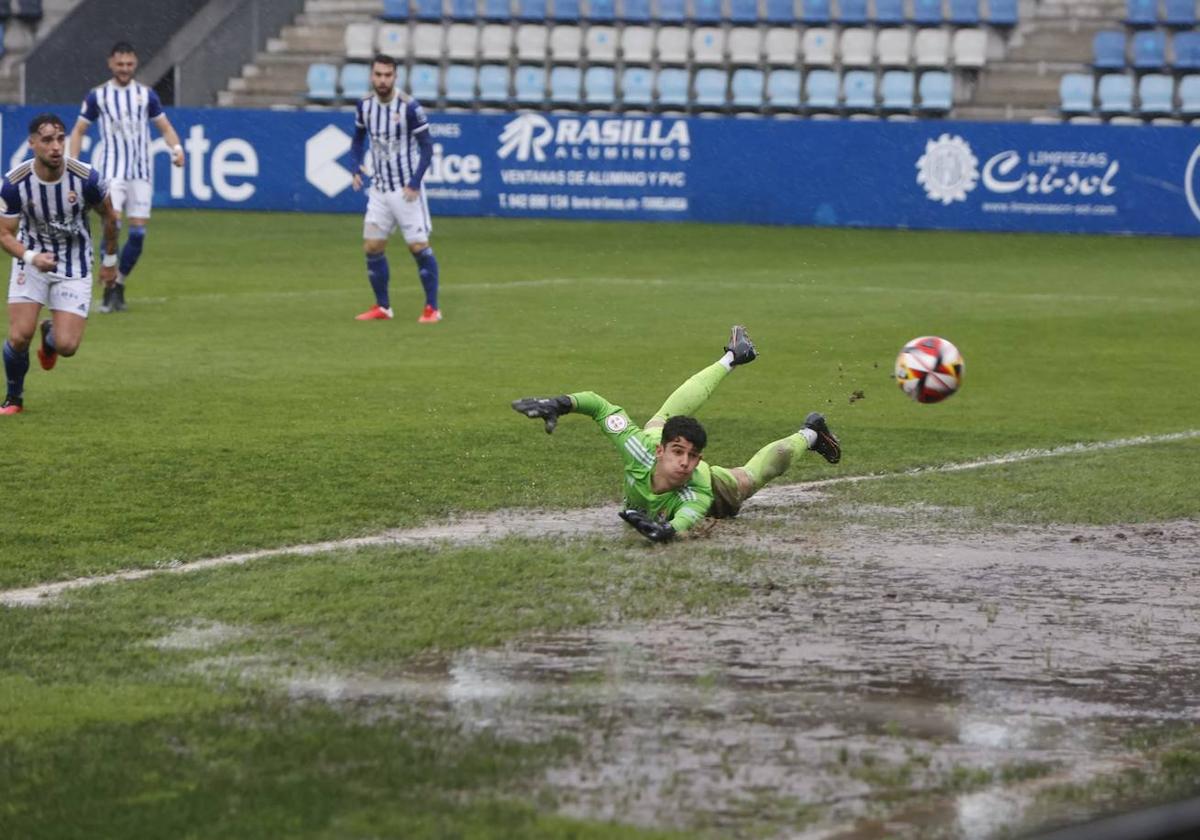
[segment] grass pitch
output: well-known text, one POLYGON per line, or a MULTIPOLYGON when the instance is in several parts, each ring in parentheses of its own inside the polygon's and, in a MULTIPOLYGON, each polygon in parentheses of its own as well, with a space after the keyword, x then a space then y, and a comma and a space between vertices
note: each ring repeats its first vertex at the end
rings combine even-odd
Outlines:
MULTIPOLYGON (((354 322, 370 303, 356 216, 157 212, 143 259, 129 283, 130 313, 93 316, 80 353, 47 375, 34 365, 27 380, 26 413, 0 422, 0 461, 7 497, 0 539, 0 588, 379 531, 472 511, 616 504, 620 462, 588 420, 567 416, 552 437, 508 407, 514 397, 597 390, 644 420, 685 377, 718 357, 731 323, 746 323, 763 356, 728 379, 702 412, 713 463, 740 465, 762 445, 795 430, 808 410, 823 410, 845 446, 840 466, 805 458, 783 481, 905 470, 1029 449, 1199 429, 1200 298, 1194 281, 1200 242, 1181 240, 439 219, 434 243, 442 269, 442 324, 416 325, 422 298, 412 262, 396 242, 390 251, 395 322, 354 322), (893 357, 908 338, 937 333, 956 342, 967 360, 964 390, 940 406, 909 403, 890 380, 893 357)), ((743 593, 713 570, 754 563, 697 547, 657 554, 634 538, 611 547, 601 540, 508 542, 493 549, 345 553, 96 589, 44 610, 0 609, 0 836, 612 837, 614 827, 552 816, 556 803, 537 802, 526 781, 576 747, 569 735, 540 745, 512 744, 415 714, 393 719, 368 708, 337 714, 320 704, 290 702, 270 686, 197 669, 210 655, 155 644, 180 628, 214 625, 247 631, 217 646, 231 660, 269 659, 272 668, 378 670, 527 633, 611 619, 709 612, 743 593)), ((829 489, 844 501, 954 506, 986 522, 1138 522, 1199 516, 1200 439, 1191 439, 953 474, 925 474, 829 489)))

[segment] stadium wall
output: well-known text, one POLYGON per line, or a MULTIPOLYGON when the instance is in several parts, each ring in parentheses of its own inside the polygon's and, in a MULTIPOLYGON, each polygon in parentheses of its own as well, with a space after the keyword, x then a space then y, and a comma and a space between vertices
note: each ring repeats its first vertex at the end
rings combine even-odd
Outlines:
MULTIPOLYGON (((434 215, 509 216, 899 228, 1200 236, 1200 129, 1190 127, 1045 125, 927 121, 881 122, 652 117, 607 117, 591 115, 449 113, 432 117, 435 158, 426 182, 434 215)), ((363 212, 366 199, 350 190, 350 146, 354 118, 349 112, 285 112, 180 108, 170 110, 189 157, 185 171, 171 169, 165 144, 156 139, 155 206, 313 212, 363 212)), ((40 109, 11 106, 0 110, 0 153, 10 167, 27 156, 27 121, 40 109)), ((55 107, 70 127, 76 106, 55 107)))

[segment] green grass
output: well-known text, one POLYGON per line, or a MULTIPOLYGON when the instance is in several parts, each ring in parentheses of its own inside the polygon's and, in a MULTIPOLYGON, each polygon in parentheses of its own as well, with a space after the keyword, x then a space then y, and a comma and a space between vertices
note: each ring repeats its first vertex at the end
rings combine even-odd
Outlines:
MULTIPOLYGON (((616 504, 619 460, 586 420, 567 416, 552 437, 507 407, 514 397, 595 389, 644 419, 680 381, 718 356, 731 322, 747 323, 763 357, 728 379, 703 411, 712 462, 738 465, 819 408, 845 442, 841 466, 806 458, 785 480, 895 472, 1015 451, 1200 429, 1200 392, 1191 384, 1200 350, 1199 242, 1171 240, 438 219, 445 321, 432 328, 415 324, 421 297, 409 257, 392 247, 394 323, 356 323, 351 317, 369 304, 355 216, 158 212, 142 263, 130 282, 128 315, 94 315, 80 353, 50 373, 30 371, 24 415, 0 419, 0 464, 7 494, 0 536, 0 588, 373 532, 473 511, 616 504), (966 354, 964 391, 940 406, 908 403, 889 379, 893 357, 905 340, 928 332, 952 338, 966 354)), ((512 539, 491 547, 382 548, 294 557, 80 591, 38 610, 0 608, 0 837, 660 837, 654 832, 556 817, 535 780, 579 748, 572 733, 535 743, 512 743, 410 710, 287 700, 278 690, 280 673, 400 673, 412 661, 593 623, 719 612, 745 593, 780 524, 745 519, 766 547, 729 553, 700 541, 651 548, 637 537, 512 539), (182 629, 227 628, 212 648, 177 649, 153 643, 182 629)), ((975 522, 1133 522, 1197 516, 1198 438, 943 474, 929 473, 828 488, 838 500, 896 505, 924 502, 971 513, 975 522)), ((811 803, 776 803, 764 830, 800 827, 819 816, 811 803)), ((812 554, 813 586, 823 586, 823 558, 812 554)))
MULTIPOLYGON (((21 502, 9 505, 0 538, 0 587, 367 532, 484 508, 593 505, 615 498, 617 459, 584 420, 569 417, 551 439, 507 408, 514 397, 593 388, 644 418, 687 376, 717 356, 731 321, 747 323, 764 355, 728 380, 701 413, 710 430, 709 459, 716 463, 741 464, 761 445, 792 430, 810 409, 824 410, 845 442, 846 458, 838 469, 807 461, 788 480, 891 470, 1068 443, 1193 429, 1200 414, 1200 391, 1190 385, 1200 348, 1200 302, 1193 283, 1200 242, 1171 240, 444 219, 437 224, 446 321, 434 327, 416 325, 421 296, 411 261, 398 246, 391 256, 396 322, 362 324, 351 319, 370 302, 358 243, 360 220, 350 216, 165 212, 155 216, 144 259, 130 282, 130 314, 93 317, 81 352, 48 375, 34 367, 26 383, 27 413, 4 421, 0 464, 21 502), (958 342, 966 358, 965 389, 946 404, 925 407, 905 401, 889 379, 893 357, 904 340, 929 332, 958 342)), ((1055 517, 1094 519, 1113 515, 1100 495, 1124 496, 1131 485, 1148 497, 1131 514, 1148 518, 1194 514, 1197 505, 1176 492, 1200 461, 1200 442, 1190 441, 1153 453, 1107 454, 1090 460, 1097 498, 1056 506, 1055 517)), ((1027 490, 992 481, 986 494, 997 509, 1024 510, 1027 490)), ((1044 470, 1074 484, 1073 470, 1090 459, 1060 459, 1044 470)))

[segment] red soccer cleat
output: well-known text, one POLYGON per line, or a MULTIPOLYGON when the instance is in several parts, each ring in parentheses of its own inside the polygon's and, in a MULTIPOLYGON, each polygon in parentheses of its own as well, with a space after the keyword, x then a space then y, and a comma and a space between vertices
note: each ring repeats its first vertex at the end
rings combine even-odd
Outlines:
POLYGON ((49 350, 46 338, 52 322, 48 319, 41 321, 40 328, 41 343, 37 351, 37 355, 41 368, 48 371, 55 367, 58 357, 58 352, 49 350))
POLYGON ((394 316, 392 308, 387 308, 376 305, 368 310, 356 316, 356 320, 364 321, 369 320, 391 320, 394 316))
POLYGON ((438 323, 442 318, 440 309, 436 309, 431 306, 426 305, 421 316, 418 319, 418 323, 438 323))
POLYGON ((0 406, 0 415, 15 415, 23 412, 23 401, 19 398, 10 398, 5 399, 0 406))

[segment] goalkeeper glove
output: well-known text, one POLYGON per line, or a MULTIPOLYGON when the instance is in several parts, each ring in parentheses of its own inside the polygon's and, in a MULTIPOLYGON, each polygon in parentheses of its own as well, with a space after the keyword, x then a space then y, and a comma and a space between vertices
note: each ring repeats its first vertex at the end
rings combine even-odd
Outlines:
POLYGON ((569 396, 564 395, 550 398, 523 398, 512 402, 513 409, 532 419, 540 418, 544 420, 547 434, 552 433, 556 427, 559 416, 571 412, 574 406, 569 396))
POLYGON ((627 509, 619 512, 619 516, 642 535, 654 542, 668 542, 676 536, 676 531, 671 524, 658 522, 649 517, 644 513, 635 509, 627 509))

